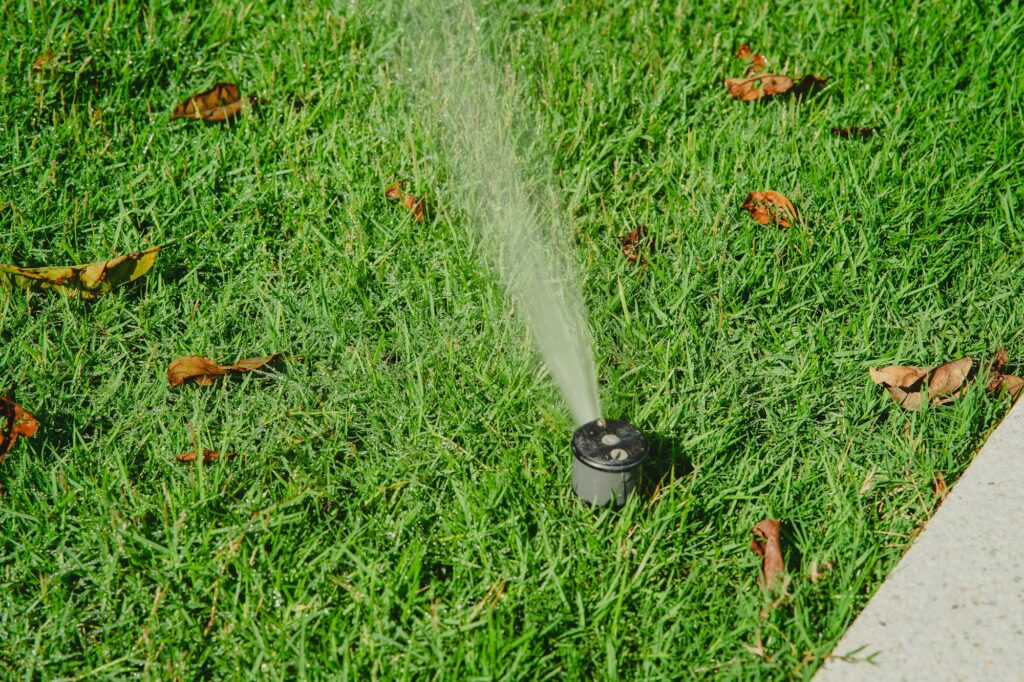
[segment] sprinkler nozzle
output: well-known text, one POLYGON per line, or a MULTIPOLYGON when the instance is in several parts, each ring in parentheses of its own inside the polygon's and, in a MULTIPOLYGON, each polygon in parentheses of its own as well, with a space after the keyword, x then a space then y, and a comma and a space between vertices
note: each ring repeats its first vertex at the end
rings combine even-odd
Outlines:
POLYGON ((574 491, 583 501, 596 506, 604 506, 610 503, 616 507, 621 507, 637 487, 641 477, 642 465, 648 454, 647 440, 637 428, 623 420, 608 420, 601 418, 578 427, 572 438, 572 449, 574 457, 572 478, 574 491))

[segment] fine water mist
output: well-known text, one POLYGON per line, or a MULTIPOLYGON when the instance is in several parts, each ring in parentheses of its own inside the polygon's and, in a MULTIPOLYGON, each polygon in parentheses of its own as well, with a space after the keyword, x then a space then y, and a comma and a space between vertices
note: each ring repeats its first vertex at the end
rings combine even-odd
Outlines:
POLYGON ((566 225, 558 206, 549 155, 537 148, 543 136, 530 129, 528 111, 515 80, 486 56, 481 23, 467 1, 428 1, 419 8, 418 36, 414 49, 406 55, 419 65, 413 71, 426 104, 421 113, 435 117, 453 177, 450 196, 469 218, 484 255, 499 276, 517 312, 523 317, 551 374, 565 398, 578 425, 600 417, 595 365, 581 297, 576 285, 574 261, 566 225))

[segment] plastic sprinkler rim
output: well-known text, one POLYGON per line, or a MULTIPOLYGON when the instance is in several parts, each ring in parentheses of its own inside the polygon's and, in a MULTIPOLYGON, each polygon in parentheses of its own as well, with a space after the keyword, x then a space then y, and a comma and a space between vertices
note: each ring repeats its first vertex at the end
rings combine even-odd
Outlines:
POLYGON ((574 491, 583 501, 596 506, 604 506, 612 503, 617 507, 622 506, 635 490, 642 474, 642 466, 649 453, 649 446, 646 438, 638 429, 627 421, 600 418, 581 426, 573 433, 572 448, 574 457, 572 478, 574 491))

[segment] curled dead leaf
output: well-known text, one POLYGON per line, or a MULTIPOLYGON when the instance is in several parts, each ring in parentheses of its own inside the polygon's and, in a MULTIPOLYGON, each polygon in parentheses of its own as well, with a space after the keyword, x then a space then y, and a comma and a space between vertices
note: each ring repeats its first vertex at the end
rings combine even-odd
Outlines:
POLYGON ((0 282, 12 284, 24 289, 38 291, 53 289, 71 298, 94 299, 119 285, 136 280, 146 274, 152 267, 161 248, 157 246, 143 251, 131 253, 112 259, 84 265, 53 267, 23 268, 9 265, 0 265, 0 282))
POLYGON ((15 390, 12 386, 5 396, 0 396, 0 417, 2 421, 0 435, 0 461, 12 450, 19 436, 30 437, 34 435, 38 428, 38 423, 32 415, 15 403, 15 390))
POLYGON ((750 549, 763 559, 758 583, 762 588, 770 591, 776 587, 784 569, 784 563, 781 546, 781 536, 780 521, 772 519, 765 519, 754 526, 752 530, 754 537, 751 541, 750 549))
POLYGON ((259 369, 272 362, 277 358, 278 354, 242 359, 232 364, 226 365, 219 365, 208 358, 200 356, 191 356, 174 359, 169 365, 166 373, 168 383, 172 386, 178 386, 189 381, 202 386, 211 385, 217 377, 235 373, 243 373, 259 369))
MULTIPOLYGON (((235 452, 223 453, 208 449, 203 449, 202 462, 209 463, 221 458, 231 459, 237 456, 235 452)), ((187 463, 194 463, 197 458, 195 450, 178 454, 176 458, 178 462, 187 463)))
POLYGON ((1001 380, 997 394, 1005 393, 1010 396, 1011 401, 1015 402, 1024 390, 1024 379, 1016 376, 1004 375, 1001 380))
POLYGON ((635 264, 639 263, 641 267, 646 266, 646 260, 643 255, 644 252, 650 250, 653 240, 649 237, 645 226, 640 225, 626 235, 618 237, 621 247, 622 252, 630 264, 635 264))
POLYGON ((767 191, 749 193, 741 205, 742 209, 748 211, 753 219, 761 224, 775 223, 782 227, 787 228, 797 221, 798 217, 796 210, 791 201, 782 194, 769 190, 767 191))
POLYGON ((880 129, 876 126, 872 127, 864 127, 849 126, 845 127, 834 127, 830 129, 833 136, 844 138, 856 138, 867 139, 876 133, 880 129))
POLYGON ((176 106, 170 118, 172 121, 178 118, 202 120, 207 123, 216 123, 225 122, 243 113, 244 109, 255 107, 260 103, 260 99, 255 96, 242 97, 237 84, 219 82, 207 90, 191 96, 176 106))
POLYGON ((950 403, 965 393, 973 379, 973 360, 969 357, 945 363, 933 369, 913 366, 889 366, 869 369, 869 374, 873 382, 886 388, 894 400, 904 409, 915 411, 919 409, 926 389, 931 404, 940 405, 950 403))
POLYGON ((1015 402, 1024 390, 1024 379, 1013 375, 1004 374, 1003 370, 1009 359, 1005 348, 1000 348, 995 354, 991 362, 986 384, 986 389, 990 394, 998 396, 1004 394, 1009 395, 1011 402, 1015 402))
POLYGON ((827 78, 810 75, 799 78, 776 74, 761 74, 757 75, 749 75, 743 78, 725 78, 725 85, 730 95, 742 101, 753 101, 782 94, 805 95, 822 86, 827 82, 827 78))
POLYGON ((424 201, 411 194, 405 192, 402 188, 403 181, 399 180, 388 186, 385 190, 385 196, 399 201, 408 209, 413 213, 414 219, 418 222, 423 222, 425 215, 425 208, 424 201))
POLYGON ((971 373, 973 361, 970 357, 945 363, 933 369, 928 378, 929 393, 934 403, 939 404, 946 404, 965 393, 972 378, 971 373))

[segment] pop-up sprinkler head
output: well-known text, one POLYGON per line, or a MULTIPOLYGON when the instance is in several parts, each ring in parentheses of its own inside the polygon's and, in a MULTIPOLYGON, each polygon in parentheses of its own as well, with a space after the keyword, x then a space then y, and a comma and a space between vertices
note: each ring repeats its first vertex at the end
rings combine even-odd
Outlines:
POLYGON ((648 454, 648 444, 642 433, 634 426, 623 420, 608 420, 601 418, 578 427, 572 438, 572 449, 574 456, 572 481, 574 490, 581 499, 593 505, 604 506, 610 503, 617 507, 622 506, 633 492, 640 480, 643 463, 648 454))

